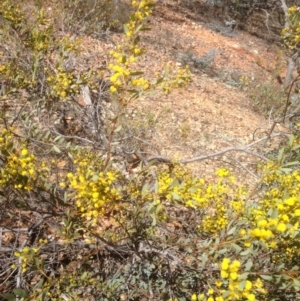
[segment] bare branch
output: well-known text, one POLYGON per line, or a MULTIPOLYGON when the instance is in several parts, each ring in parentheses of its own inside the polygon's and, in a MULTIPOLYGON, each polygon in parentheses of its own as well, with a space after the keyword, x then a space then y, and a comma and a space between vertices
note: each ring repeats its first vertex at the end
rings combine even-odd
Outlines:
MULTIPOLYGON (((235 151, 240 152, 244 152, 256 157, 257 157, 265 161, 266 161, 270 160, 268 158, 253 151, 249 150, 249 148, 268 139, 272 137, 272 138, 280 136, 282 136, 285 134, 279 133, 273 135, 269 137, 269 135, 251 143, 245 146, 239 147, 230 147, 219 151, 214 153, 211 153, 195 157, 188 159, 183 159, 178 161, 178 163, 184 164, 193 163, 191 162, 201 161, 215 157, 222 155, 228 152, 232 152, 235 151)), ((156 161, 162 163, 172 163, 172 160, 167 157, 163 156, 152 156, 146 160, 150 162, 156 161)))

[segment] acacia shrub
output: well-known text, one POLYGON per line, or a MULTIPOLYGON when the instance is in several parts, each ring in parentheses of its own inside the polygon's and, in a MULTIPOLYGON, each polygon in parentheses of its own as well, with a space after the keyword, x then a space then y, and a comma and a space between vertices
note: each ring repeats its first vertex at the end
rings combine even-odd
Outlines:
MULTIPOLYGON (((29 111, 19 112, 17 121, 11 123, 12 113, 3 113, 0 138, 0 189, 1 223, 6 230, 15 235, 2 246, 4 252, 1 256, 2 298, 9 300, 146 300, 205 300, 209 301, 236 300, 299 300, 299 261, 300 177, 298 165, 299 134, 295 134, 274 160, 260 167, 261 180, 257 182, 260 192, 250 191, 237 183, 233 175, 224 168, 217 169, 215 181, 210 181, 192 174, 189 169, 175 162, 167 165, 157 165, 145 164, 136 173, 128 174, 119 167, 116 156, 119 139, 114 139, 121 131, 120 122, 128 105, 157 88, 167 93, 173 88, 185 85, 190 79, 189 69, 172 70, 168 65, 160 76, 152 80, 145 78, 143 72, 137 69, 136 61, 142 58, 146 50, 140 46, 140 33, 147 28, 145 22, 152 12, 153 4, 147 1, 132 1, 134 12, 126 25, 122 43, 111 52, 110 73, 110 90, 115 109, 106 124, 106 141, 101 147, 79 143, 78 137, 67 137, 44 131, 34 118, 28 118, 29 111), (22 227, 9 224, 9 218, 22 215, 26 233, 25 237, 20 235, 22 227), (49 156, 41 156, 46 151, 49 156)), ((72 80, 66 75, 60 81, 56 75, 63 71, 58 69, 47 82, 54 92, 46 94, 40 85, 38 90, 48 102, 72 101, 72 80)), ((32 97, 32 91, 9 72, 2 72, 1 79, 7 87, 2 99, 21 93, 23 89, 32 97)), ((6 71, 15 66, 5 56, 4 63, 6 71)), ((9 11, 15 16, 19 15, 18 7, 9 6, 9 11)), ((38 85, 40 77, 44 79, 43 73, 37 73, 38 85)), ((7 20, 12 27, 17 25, 15 21, 7 20)), ((24 103, 31 102, 32 98, 27 97, 24 103)), ((8 10, 1 8, 2 15, 8 10)))

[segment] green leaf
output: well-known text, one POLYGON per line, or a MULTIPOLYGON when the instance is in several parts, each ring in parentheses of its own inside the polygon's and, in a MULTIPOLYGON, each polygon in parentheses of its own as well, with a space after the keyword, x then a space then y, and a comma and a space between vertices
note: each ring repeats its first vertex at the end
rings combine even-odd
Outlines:
POLYGON ((160 204, 156 206, 156 214, 157 214, 161 213, 164 209, 164 206, 161 204, 160 204))
POLYGON ((151 29, 151 27, 143 27, 139 30, 142 31, 150 31, 151 29))
POLYGON ((15 301, 16 300, 16 296, 12 294, 6 293, 2 295, 0 295, 1 296, 5 299, 9 301, 15 301))
POLYGON ((289 134, 289 139, 288 144, 291 148, 295 139, 295 137, 292 133, 290 136, 289 134))
POLYGON ((283 272, 282 271, 285 266, 285 264, 283 263, 277 266, 276 267, 275 271, 279 272, 283 272))
POLYGON ((291 151, 294 151, 300 148, 300 144, 299 144, 295 145, 295 146, 291 148, 291 151))
POLYGON ((116 133, 122 130, 122 125, 120 125, 115 129, 115 133, 116 133))
POLYGON ((41 262, 39 258, 36 256, 34 258, 35 264, 38 268, 39 267, 41 262))
POLYGON ((138 71, 134 71, 129 73, 131 74, 129 75, 135 76, 139 75, 143 75, 144 73, 145 72, 138 71))
POLYGON ((273 277, 269 275, 260 275, 261 278, 265 280, 270 281, 274 278, 273 277))
POLYGON ((154 192, 157 193, 158 193, 159 188, 159 184, 157 180, 154 185, 154 192))
MULTIPOLYGON (((246 281, 244 280, 240 282, 238 288, 240 291, 244 290, 244 289, 246 285, 246 281)), ((240 277, 239 280, 241 280, 240 277)))
POLYGON ((137 96, 135 95, 131 96, 133 97, 133 99, 137 98, 138 94, 138 91, 133 89, 129 89, 125 91, 129 92, 127 93, 135 94, 133 93, 137 94, 137 96))
POLYGON ((48 140, 50 136, 50 131, 47 131, 47 132, 44 137, 44 139, 48 140))
POLYGON ((155 79, 153 83, 153 85, 157 85, 163 82, 163 77, 160 78, 156 79, 155 79))
POLYGON ((20 297, 27 298, 29 295, 25 290, 20 288, 17 288, 12 291, 16 294, 15 295, 20 297))
POLYGON ((282 168, 279 170, 287 174, 291 172, 293 169, 291 168, 282 168))
POLYGON ((53 141, 55 142, 62 138, 62 137, 58 135, 58 136, 55 137, 53 141))
POLYGON ((155 2, 147 2, 147 6, 150 7, 148 8, 155 7, 156 3, 155 5, 155 2))
POLYGON ((294 278, 293 281, 293 286, 296 291, 299 291, 300 289, 300 281, 294 278))
POLYGON ((239 274, 238 280, 246 280, 248 278, 249 274, 250 273, 244 273, 240 275, 239 274))
POLYGON ((226 299, 228 299, 226 298, 230 295, 230 291, 225 291, 222 295, 223 298, 226 299))
POLYGON ((293 162, 289 162, 283 165, 285 166, 283 167, 288 166, 292 166, 300 164, 300 162, 298 161, 291 161, 293 162))
POLYGON ((245 271, 250 271, 253 265, 253 264, 252 260, 248 260, 245 266, 245 271))
POLYGON ((271 209, 273 208, 269 209, 268 213, 267 214, 270 218, 275 219, 278 217, 278 210, 276 209, 271 209))
POLYGON ((148 184, 147 183, 143 186, 142 190, 141 194, 142 192, 142 198, 144 198, 147 194, 149 190, 148 184))
POLYGON ((53 146, 53 150, 58 153, 61 153, 61 151, 57 146, 53 146))
POLYGON ((204 252, 201 257, 203 265, 204 264, 208 261, 208 255, 204 252))
POLYGON ((227 234, 229 236, 236 232, 236 227, 234 227, 230 229, 227 234))
POLYGON ((135 36, 137 37, 135 38, 133 43, 135 44, 133 45, 137 45, 140 41, 140 37, 139 36, 135 36))
POLYGON ((224 254, 228 252, 228 249, 226 248, 219 250, 218 253, 220 255, 224 254))
POLYGON ((240 253, 242 249, 242 247, 241 247, 235 243, 232 243, 232 247, 236 250, 236 253, 240 253))
POLYGON ((57 143, 60 145, 66 142, 65 141, 65 140, 62 136, 58 141, 57 143))
POLYGON ((167 65, 164 71, 164 77, 168 77, 170 72, 170 68, 169 65, 167 65))
POLYGON ((240 253, 241 256, 246 256, 250 254, 252 252, 252 248, 248 248, 248 249, 240 253))
POLYGON ((181 198, 177 193, 173 192, 172 193, 172 197, 176 200, 181 200, 181 198))
POLYGON ((124 31, 126 35, 129 33, 129 30, 126 24, 124 24, 124 31))
POLYGON ((178 187, 179 185, 179 180, 178 179, 174 179, 170 186, 169 185, 169 189, 173 189, 174 187, 178 187))
POLYGON ((277 159, 279 161, 281 161, 283 157, 284 149, 285 148, 281 148, 279 151, 277 159))
POLYGON ((86 271, 81 275, 80 279, 83 280, 87 277, 88 273, 86 271))
POLYGON ((46 297, 48 293, 49 289, 50 288, 47 288, 44 290, 43 291, 40 295, 41 296, 39 296, 41 301, 43 301, 46 297))
POLYGON ((40 279, 38 283, 36 284, 35 288, 41 288, 42 287, 44 283, 44 279, 40 279))
POLYGON ((143 24, 141 24, 136 28, 135 33, 135 34, 139 32, 138 31, 142 30, 143 24))
POLYGON ((93 175, 92 179, 95 183, 96 182, 99 180, 99 176, 95 174, 96 175, 93 175))
POLYGON ((151 226, 155 227, 157 223, 156 217, 154 214, 152 216, 151 214, 152 220, 151 226))

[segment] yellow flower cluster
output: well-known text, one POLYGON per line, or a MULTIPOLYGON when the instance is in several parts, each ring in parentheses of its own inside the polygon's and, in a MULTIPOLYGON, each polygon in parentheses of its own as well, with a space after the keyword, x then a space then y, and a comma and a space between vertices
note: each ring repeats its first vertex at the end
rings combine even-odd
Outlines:
POLYGON ((32 190, 35 184, 38 179, 46 169, 43 162, 40 169, 37 169, 34 155, 30 154, 25 144, 21 145, 21 150, 14 149, 12 143, 12 135, 9 130, 3 129, 0 138, 0 150, 2 154, 4 154, 5 158, 3 158, 4 164, 0 171, 1 171, 0 186, 4 186, 6 185, 13 184, 15 188, 20 189, 28 190, 32 190))
POLYGON ((6 149, 7 150, 11 144, 13 137, 11 130, 13 129, 2 129, 1 133, 0 134, 0 150, 2 154, 7 153, 6 149))
POLYGON ((50 28, 45 28, 47 29, 42 30, 38 27, 35 27, 31 30, 30 35, 30 39, 27 39, 29 40, 25 42, 26 46, 30 46, 34 51, 39 52, 45 51, 49 48, 51 40, 50 42, 50 38, 51 38, 50 32, 50 28))
MULTIPOLYGON (((121 195, 114 186, 114 184, 117 178, 117 173, 113 171, 103 172, 97 172, 91 166, 87 166, 83 163, 78 166, 75 174, 71 173, 67 174, 69 185, 74 191, 74 196, 78 210, 81 216, 93 221, 94 222, 105 213, 105 209, 114 207, 117 202, 121 200, 121 195)), ((61 183, 62 188, 66 186, 66 183, 61 183)))
POLYGON ((210 184, 206 183, 204 179, 196 179, 186 170, 185 170, 179 166, 174 169, 172 174, 165 172, 161 172, 158 176, 158 193, 161 198, 165 198, 173 201, 183 203, 186 207, 197 209, 202 216, 202 221, 198 228, 201 231, 212 233, 216 233, 223 229, 228 225, 230 215, 229 208, 233 209, 232 213, 244 211, 245 205, 241 199, 242 195, 246 193, 240 188, 233 187, 234 179, 228 171, 223 168, 216 172, 220 179, 215 183, 210 184), (228 202, 228 197, 232 198, 231 202, 228 202), (240 199, 236 199, 238 195, 240 199))
POLYGON ((47 77, 47 82, 50 84, 51 88, 51 92, 50 92, 52 96, 60 98, 62 100, 66 100, 68 95, 73 94, 78 94, 79 92, 79 85, 77 84, 76 83, 74 74, 64 71, 60 68, 58 73, 55 74, 47 77))
MULTIPOLYGON (((142 72, 134 71, 132 64, 135 63, 137 57, 141 56, 146 51, 138 46, 139 41, 138 32, 143 29, 145 20, 152 12, 151 8, 153 4, 148 1, 141 0, 143 1, 133 1, 132 4, 137 10, 132 14, 129 22, 124 26, 125 32, 124 38, 125 40, 122 45, 118 45, 116 50, 110 52, 110 54, 113 58, 115 62, 109 65, 112 75, 110 78, 111 84, 110 91, 113 93, 123 90, 130 91, 130 93, 134 93, 156 87, 161 89, 167 93, 174 87, 176 88, 181 86, 190 81, 190 73, 189 68, 179 69, 175 75, 170 76, 169 72, 165 72, 163 76, 158 78, 151 84, 148 80, 144 78, 142 72)), ((170 69, 168 65, 166 69, 170 69)))
POLYGON ((132 79, 131 84, 136 87, 143 87, 145 90, 149 88, 149 81, 143 78, 139 78, 137 79, 132 79))
MULTIPOLYGON (((130 72, 128 68, 124 66, 122 66, 110 64, 109 67, 110 69, 114 71, 114 73, 110 78, 111 84, 112 82, 111 91, 114 92, 115 92, 117 88, 119 88, 124 82, 124 80, 130 76, 130 72)), ((115 53, 111 52, 111 55, 114 55, 117 59, 118 57, 117 53, 115 53)))
MULTIPOLYGON (((276 170, 266 173, 263 181, 270 187, 265 193, 264 198, 260 200, 257 207, 253 206, 251 212, 253 228, 249 230, 250 236, 264 242, 267 247, 275 248, 277 244, 276 240, 281 236, 292 239, 295 232, 299 230, 300 216, 300 201, 299 197, 300 193, 300 172, 297 170, 289 174, 279 173, 276 170)), ((285 240, 286 243, 292 240, 285 240)), ((268 168, 272 168, 271 164, 268 168)))
POLYGON ((28 78, 23 70, 19 68, 18 67, 15 63, 16 62, 10 62, 3 65, 0 65, 0 78, 5 79, 3 80, 3 84, 4 86, 6 82, 10 84, 8 85, 7 85, 6 89, 4 89, 5 93, 8 94, 12 91, 16 92, 16 89, 21 89, 31 85, 32 81, 31 78, 28 78))
POLYGON ((257 300, 256 298, 256 294, 264 295, 267 293, 260 278, 258 278, 254 281, 251 281, 242 277, 240 271, 241 263, 236 260, 232 261, 228 258, 224 258, 220 266, 220 279, 217 279, 213 288, 208 289, 207 293, 195 294, 191 296, 191 301, 225 301, 242 300, 253 301, 257 300))
POLYGON ((221 277, 224 279, 228 278, 232 280, 236 280, 238 277, 238 273, 237 273, 241 265, 241 263, 240 262, 236 260, 231 263, 231 260, 228 258, 224 258, 221 264, 221 277))
POLYGON ((216 171, 216 175, 220 177, 225 177, 229 176, 229 172, 228 170, 224 168, 221 168, 216 171))
POLYGON ((24 248, 18 251, 14 252, 14 255, 17 259, 18 257, 18 263, 12 265, 11 267, 12 269, 19 268, 19 266, 22 270, 22 273, 25 273, 30 265, 30 264, 34 262, 34 258, 36 257, 36 253, 37 253, 39 249, 38 248, 34 248, 24 247, 24 248))
POLYGON ((0 65, 0 74, 4 72, 6 70, 7 66, 5 65, 0 65))
MULTIPOLYGON (((232 199, 229 204, 229 208, 240 216, 239 219, 242 219, 246 209, 246 203, 244 199, 246 195, 248 192, 246 188, 242 186, 240 186, 236 188, 233 194, 232 199)), ((235 178, 230 177, 233 179, 235 178)))
MULTIPOLYGON (((254 282, 252 282, 246 279, 240 279, 239 276, 241 275, 239 271, 241 266, 240 262, 236 260, 232 261, 228 258, 224 258, 220 266, 221 271, 220 276, 222 280, 217 280, 216 285, 219 289, 219 294, 222 294, 223 298, 218 300, 242 300, 255 301, 256 299, 255 295, 255 291, 262 293, 266 293, 262 286, 262 283, 260 279, 254 282)), ((214 299, 217 300, 217 297, 214 299)))
POLYGON ((72 53, 80 52, 82 40, 80 38, 70 39, 72 38, 68 35, 65 35, 60 42, 61 54, 62 56, 66 56, 72 53))
POLYGON ((138 46, 138 32, 142 29, 145 18, 151 14, 152 12, 150 8, 151 7, 150 2, 146 1, 133 1, 132 6, 136 8, 136 11, 132 14, 129 22, 124 26, 125 30, 125 34, 124 36, 125 40, 122 46, 118 45, 116 50, 109 53, 114 58, 115 62, 114 64, 110 64, 109 68, 113 74, 110 78, 111 84, 110 90, 114 93, 118 91, 122 87, 127 90, 131 90, 135 88, 139 88, 145 90, 149 88, 149 83, 147 80, 139 76, 143 73, 139 72, 135 72, 131 71, 131 65, 135 62, 137 57, 144 53, 144 50, 138 46))
POLYGON ((5 19, 11 22, 16 25, 22 22, 24 18, 24 14, 21 12, 19 8, 12 5, 10 5, 9 1, 4 1, 0 7, 0 14, 2 14, 4 18, 5 19))
POLYGON ((174 87, 180 87, 187 82, 191 81, 191 75, 190 71, 189 66, 184 67, 186 68, 178 69, 174 79, 174 87))
POLYGON ((28 154, 28 150, 25 148, 21 150, 20 155, 15 154, 8 157, 8 161, 3 170, 2 177, 0 181, 0 185, 6 185, 13 182, 15 183, 15 188, 30 190, 33 188, 31 184, 32 184, 32 178, 35 177, 35 165, 33 160, 34 156, 28 154), (30 177, 31 181, 28 181, 30 177))
MULTIPOLYGON (((131 21, 128 23, 129 25, 133 24, 133 26, 136 21, 141 21, 143 20, 152 13, 150 1, 146 0, 138 1, 135 0, 131 2, 133 7, 138 7, 138 9, 136 13, 131 17, 131 21)), ((136 27, 132 27, 133 30, 136 27)))
POLYGON ((156 84, 160 81, 160 88, 161 88, 163 92, 168 93, 171 91, 171 88, 176 88, 181 87, 186 83, 191 81, 191 75, 189 67, 187 65, 185 68, 176 70, 176 74, 173 76, 169 76, 169 72, 170 66, 173 70, 173 66, 172 66, 167 65, 165 71, 164 70, 163 80, 164 78, 163 82, 161 77, 155 80, 154 84, 156 84))

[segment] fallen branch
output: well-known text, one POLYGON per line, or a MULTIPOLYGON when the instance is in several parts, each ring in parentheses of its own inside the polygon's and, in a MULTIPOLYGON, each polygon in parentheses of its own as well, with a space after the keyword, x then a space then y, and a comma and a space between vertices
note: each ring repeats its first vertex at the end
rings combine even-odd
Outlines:
MULTIPOLYGON (((214 153, 210 153, 208 154, 202 155, 188 159, 183 159, 178 161, 178 163, 182 164, 186 164, 198 161, 202 161, 208 159, 222 155, 228 152, 232 152, 235 151, 240 152, 244 152, 256 157, 257 157, 265 161, 266 161, 270 160, 266 157, 250 150, 248 149, 251 147, 256 144, 260 143, 271 138, 284 135, 285 134, 279 133, 273 135, 269 137, 269 135, 242 147, 229 147, 227 148, 214 153)), ((167 157, 158 155, 160 156, 152 156, 147 159, 148 164, 152 162, 165 163, 170 164, 168 163, 173 163, 171 159, 167 157)))

